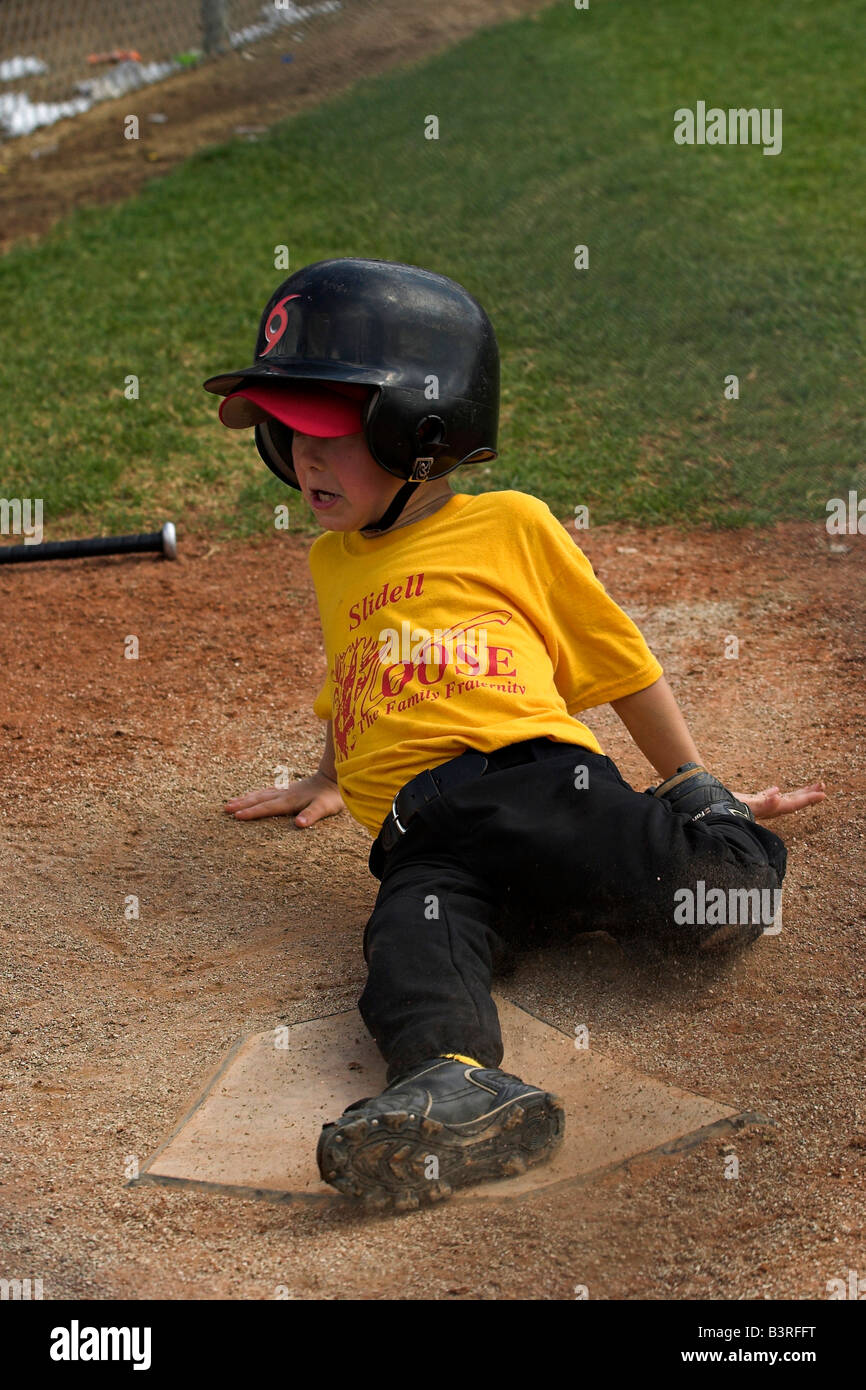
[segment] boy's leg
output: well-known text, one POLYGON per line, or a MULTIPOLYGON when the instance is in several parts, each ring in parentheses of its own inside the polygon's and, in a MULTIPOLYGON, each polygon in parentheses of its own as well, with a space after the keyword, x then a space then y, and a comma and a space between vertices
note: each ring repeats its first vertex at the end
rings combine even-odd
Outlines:
POLYGON ((757 889, 761 906, 780 889, 786 866, 785 844, 767 828, 718 812, 697 821, 675 811, 668 802, 631 789, 610 759, 577 746, 562 745, 527 765, 493 771, 451 794, 452 806, 470 829, 465 852, 473 861, 481 880, 489 882, 507 866, 511 888, 528 916, 586 930, 604 930, 615 936, 642 936, 695 947, 712 931, 711 890, 721 889, 726 902, 755 907, 757 889))
POLYGON ((364 953, 369 977, 358 1005, 363 1019, 388 1064, 388 1081, 421 1060, 450 1053, 466 1054, 487 1067, 497 1067, 504 1054, 498 1016, 489 990, 494 966, 504 947, 496 928, 502 912, 497 895, 484 886, 447 839, 448 819, 440 806, 433 815, 429 807, 423 812, 424 824, 410 826, 405 837, 386 856, 371 854, 371 865, 381 876, 380 890, 364 936, 364 953))
POLYGON ((386 857, 377 840, 370 853, 370 868, 383 881, 363 942, 370 975, 360 1002, 362 1016, 388 1063, 388 1084, 380 1096, 360 1098, 322 1130, 316 1152, 321 1176, 342 1193, 376 1207, 408 1208, 447 1197, 454 1187, 517 1174, 547 1159, 564 1137, 564 1107, 558 1097, 497 1068, 503 1052, 497 1013, 489 992, 497 947, 498 894, 485 890, 459 851, 459 827, 452 827, 444 799, 423 807, 386 857))

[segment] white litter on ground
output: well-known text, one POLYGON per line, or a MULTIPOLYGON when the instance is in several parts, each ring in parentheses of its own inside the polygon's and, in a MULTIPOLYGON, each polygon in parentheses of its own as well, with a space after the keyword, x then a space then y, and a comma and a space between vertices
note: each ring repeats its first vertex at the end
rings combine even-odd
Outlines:
POLYGON ((110 71, 89 80, 75 83, 75 88, 80 95, 65 101, 49 102, 32 102, 26 92, 0 94, 0 130, 8 136, 26 135, 38 128, 50 125, 59 120, 82 113, 98 102, 116 97, 161 80, 170 73, 182 70, 182 65, 172 60, 145 64, 129 60, 119 63, 110 71))
MULTIPOLYGON (((83 112, 99 102, 111 99, 159 81, 171 74, 183 70, 185 65, 172 59, 147 63, 124 60, 97 77, 73 84, 79 96, 64 101, 46 102, 31 102, 26 92, 0 93, 0 136, 11 137, 26 135, 37 129, 83 112)), ((261 6, 262 22, 228 33, 228 42, 232 49, 242 48, 274 33, 282 27, 293 26, 313 15, 337 11, 342 8, 341 0, 323 0, 319 3, 303 6, 288 1, 277 9, 275 1, 261 6)), ((35 56, 10 58, 0 63, 0 81, 12 81, 27 75, 41 74, 48 71, 47 65, 35 56)))
POLYGON ((324 0, 320 3, 306 6, 298 6, 290 1, 277 9, 274 3, 264 5, 261 10, 263 21, 236 31, 230 31, 229 42, 233 48, 243 47, 273 33, 282 26, 295 24, 312 15, 336 11, 342 8, 341 0, 324 0))
POLYGON ((109 70, 90 80, 75 83, 75 88, 94 103, 113 98, 161 80, 172 72, 180 71, 183 65, 173 60, 158 62, 142 63, 131 60, 123 60, 109 70))
POLYGON ((35 56, 24 57, 16 56, 0 62, 0 81, 12 81, 26 75, 37 75, 47 71, 47 65, 41 60, 35 56))
POLYGON ((0 94, 0 128, 6 135, 13 136, 25 135, 42 126, 50 125, 61 119, 80 113, 88 109, 93 102, 84 97, 62 102, 40 102, 32 103, 26 93, 0 94))

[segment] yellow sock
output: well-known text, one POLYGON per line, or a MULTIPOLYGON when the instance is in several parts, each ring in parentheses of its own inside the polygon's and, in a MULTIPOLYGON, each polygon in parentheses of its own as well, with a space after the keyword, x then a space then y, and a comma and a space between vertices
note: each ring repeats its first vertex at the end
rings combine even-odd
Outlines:
POLYGON ((453 1053, 451 1054, 440 1054, 444 1057, 451 1059, 460 1061, 480 1068, 483 1065, 476 1059, 460 1054, 453 1053))

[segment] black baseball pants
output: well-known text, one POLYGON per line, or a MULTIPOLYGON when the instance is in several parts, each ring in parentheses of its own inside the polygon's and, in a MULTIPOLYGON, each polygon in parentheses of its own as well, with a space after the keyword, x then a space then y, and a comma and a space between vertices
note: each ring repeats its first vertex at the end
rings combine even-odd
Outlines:
POLYGON ((487 772, 426 804, 411 819, 404 835, 386 855, 377 836, 370 851, 369 868, 381 885, 362 943, 369 974, 358 1008, 388 1065, 389 1080, 426 1058, 448 1052, 466 1053, 488 1066, 498 1066, 504 1056, 498 1017, 490 992, 493 969, 508 947, 528 948, 572 932, 604 930, 616 938, 649 937, 673 946, 695 945, 700 928, 674 925, 674 895, 678 890, 743 889, 780 889, 788 856, 782 840, 764 827, 717 813, 693 823, 666 802, 630 788, 611 759, 580 746, 538 738, 491 753, 487 772))

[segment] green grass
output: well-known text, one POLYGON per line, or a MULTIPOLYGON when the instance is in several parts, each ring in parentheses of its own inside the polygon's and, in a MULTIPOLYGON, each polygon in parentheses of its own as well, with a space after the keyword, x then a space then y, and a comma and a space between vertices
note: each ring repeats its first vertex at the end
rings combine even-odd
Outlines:
POLYGON ((479 297, 495 322, 504 364, 500 458, 488 469, 453 474, 459 490, 516 487, 542 496, 561 517, 586 502, 593 523, 764 524, 783 518, 823 518, 826 498, 864 486, 862 344, 866 90, 861 79, 862 0, 737 0, 719 5, 688 0, 595 0, 585 13, 561 3, 535 17, 487 29, 434 60, 358 84, 341 97, 280 125, 257 143, 237 141, 202 152, 119 207, 79 210, 34 247, 15 248, 0 263, 4 425, 0 466, 3 495, 44 497, 47 536, 156 527, 166 517, 216 535, 246 535, 270 528, 275 504, 288 502, 297 529, 317 530, 299 497, 270 477, 248 433, 224 430, 201 380, 251 361, 260 309, 285 272, 273 269, 273 248, 286 242, 293 268, 332 255, 358 255, 408 261, 450 274, 479 297), (774 159, 755 147, 678 147, 673 140, 674 109, 707 105, 783 108, 783 152, 774 159), (729 372, 740 377, 740 400, 724 401, 723 382, 729 372), (590 246, 590 270, 572 269, 572 247, 590 246), (140 377, 140 400, 123 400, 124 377, 140 377), (422 138, 427 114, 440 117, 439 141, 422 138))

